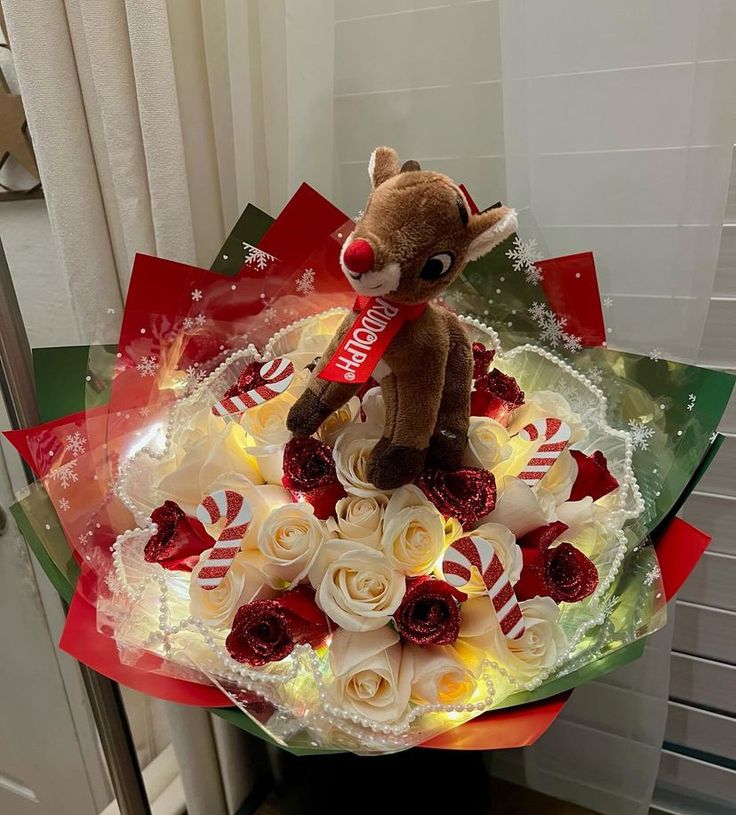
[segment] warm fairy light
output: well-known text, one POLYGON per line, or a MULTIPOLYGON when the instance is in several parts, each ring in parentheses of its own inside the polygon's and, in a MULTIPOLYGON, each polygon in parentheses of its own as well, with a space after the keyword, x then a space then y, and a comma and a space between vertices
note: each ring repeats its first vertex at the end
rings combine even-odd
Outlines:
POLYGON ((128 455, 132 457, 141 450, 147 447, 153 447, 158 449, 162 448, 165 443, 165 431, 162 423, 156 423, 148 428, 130 447, 128 455))

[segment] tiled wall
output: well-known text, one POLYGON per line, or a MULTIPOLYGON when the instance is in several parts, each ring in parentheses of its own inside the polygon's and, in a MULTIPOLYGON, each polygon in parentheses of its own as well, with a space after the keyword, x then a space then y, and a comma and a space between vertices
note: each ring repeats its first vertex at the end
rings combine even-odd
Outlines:
MULTIPOLYGON (((595 252, 602 291, 615 299, 606 315, 611 345, 646 352, 656 347, 665 355, 735 368, 736 280, 736 195, 729 202, 722 236, 736 123, 736 2, 721 0, 486 0, 475 2, 416 0, 336 0, 335 130, 340 202, 352 212, 361 207, 368 189, 365 160, 375 145, 384 143, 466 182, 481 203, 504 199, 524 210, 522 225, 536 230, 550 256, 591 249, 595 252)), ((676 652, 670 661, 671 628, 653 640, 646 659, 576 692, 560 720, 526 759, 526 781, 540 789, 607 812, 643 813, 660 757, 659 735, 669 713, 668 738, 686 743, 691 735, 696 749, 734 743, 731 707, 708 723, 692 705, 716 698, 735 656, 727 630, 736 611, 733 599, 736 449, 731 438, 684 513, 716 535, 711 551, 682 592, 674 634, 676 652), (671 663, 674 690, 692 701, 667 703, 667 675, 671 663)), ((661 764, 663 781, 682 773, 697 787, 697 768, 667 751, 661 764)), ((508 757, 495 757, 512 774, 520 767, 508 757)), ((724 775, 708 767, 702 782, 724 775)), ((733 435, 736 421, 731 415, 723 428, 733 435)))
MULTIPOLYGON (((704 811, 718 811, 716 806, 732 807, 736 786, 736 709, 733 690, 736 685, 736 495, 736 398, 735 394, 719 428, 726 439, 714 462, 680 514, 713 537, 709 548, 679 594, 676 608, 667 727, 656 799, 664 806, 685 794, 706 802, 704 811)), ((716 274, 716 282, 707 317, 700 360, 706 366, 736 368, 736 269, 733 251, 736 208, 736 174, 732 174, 716 274)))
POLYGON ((335 85, 335 141, 337 157, 338 201, 349 213, 361 209, 368 191, 367 162, 374 147, 385 143, 396 148, 404 159, 409 158, 468 182, 479 202, 490 203, 505 197, 501 67, 498 0, 440 3, 429 0, 366 3, 355 0, 336 0, 335 85))
POLYGON ((528 184, 530 204, 550 255, 594 249, 602 290, 614 297, 614 307, 608 314, 611 344, 644 352, 658 346, 666 355, 694 360, 698 357, 716 265, 736 123, 736 4, 711 0, 619 0, 615 3, 584 0, 516 0, 501 3, 501 30, 503 47, 503 74, 510 82, 503 101, 507 133, 526 134, 529 178, 516 179, 513 171, 506 177, 510 197, 528 184))
POLYGON ((406 0, 365 3, 354 0, 335 1, 335 138, 338 202, 352 213, 361 208, 368 190, 365 162, 374 146, 385 143, 466 183, 481 204, 503 199, 521 208, 529 205, 549 256, 590 249, 596 252, 602 291, 615 297, 615 306, 608 314, 611 344, 644 352, 656 347, 671 356, 691 360, 698 357, 715 272, 736 120, 736 66, 736 4, 723 0, 555 0, 406 0))

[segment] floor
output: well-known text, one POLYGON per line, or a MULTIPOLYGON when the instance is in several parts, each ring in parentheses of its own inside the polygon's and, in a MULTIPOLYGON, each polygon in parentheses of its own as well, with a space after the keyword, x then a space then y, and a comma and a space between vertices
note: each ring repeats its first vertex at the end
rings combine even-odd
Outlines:
MULTIPOLYGON (((491 779, 490 786, 492 809, 486 810, 491 815, 546 815, 598 815, 592 811, 530 790, 498 779, 491 779)), ((270 796, 257 811, 256 815, 284 815, 280 808, 275 794, 270 796)), ((388 806, 384 808, 384 815, 394 815, 393 811, 388 806)), ((434 815, 430 811, 424 810, 420 815, 434 815)), ((347 806, 342 810, 347 815, 351 810, 347 806)), ((382 815, 377 805, 375 815, 382 815)), ((307 815, 311 810, 306 808, 302 811, 307 815)), ((320 810, 326 815, 328 810, 320 810)))

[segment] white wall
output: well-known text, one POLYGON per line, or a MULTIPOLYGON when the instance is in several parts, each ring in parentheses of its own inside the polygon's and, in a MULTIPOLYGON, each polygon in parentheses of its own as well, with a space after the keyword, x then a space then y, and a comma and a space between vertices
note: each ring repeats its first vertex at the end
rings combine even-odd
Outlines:
POLYGON ((620 0, 614 3, 597 0, 501 0, 504 89, 504 117, 507 139, 519 160, 508 165, 508 198, 518 204, 530 204, 550 256, 591 249, 595 252, 601 289, 614 297, 614 306, 606 315, 612 330, 608 339, 614 346, 646 352, 656 346, 665 356, 697 359, 713 284, 727 192, 736 114, 736 4, 717 0, 620 0))
POLYGON ((367 164, 371 151, 381 143, 395 147, 403 159, 417 159, 423 166, 448 173, 458 181, 464 181, 478 201, 489 204, 506 197, 505 185, 501 55, 497 0, 441 3, 432 0, 364 3, 357 0, 335 0, 335 144, 338 186, 337 202, 351 214, 363 207, 368 190, 367 164))
POLYGON ((481 204, 503 199, 526 211, 522 228, 536 232, 549 257, 590 249, 596 254, 601 291, 614 297, 614 308, 607 312, 613 346, 647 352, 655 347, 672 357, 697 360, 716 268, 736 118, 736 4, 721 0, 556 0, 413 1, 362 3, 355 0, 337 0, 335 36, 335 151, 339 203, 352 213, 361 208, 367 193, 366 159, 376 144, 389 143, 403 155, 466 182, 481 204))

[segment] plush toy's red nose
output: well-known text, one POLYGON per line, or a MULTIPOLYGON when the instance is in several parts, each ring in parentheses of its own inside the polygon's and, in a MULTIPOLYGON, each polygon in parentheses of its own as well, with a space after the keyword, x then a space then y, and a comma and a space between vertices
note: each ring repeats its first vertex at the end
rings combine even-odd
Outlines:
POLYGON ((343 255, 343 260, 347 268, 352 272, 356 274, 362 274, 371 270, 374 265, 374 252, 369 242, 363 239, 356 239, 350 243, 343 255))

